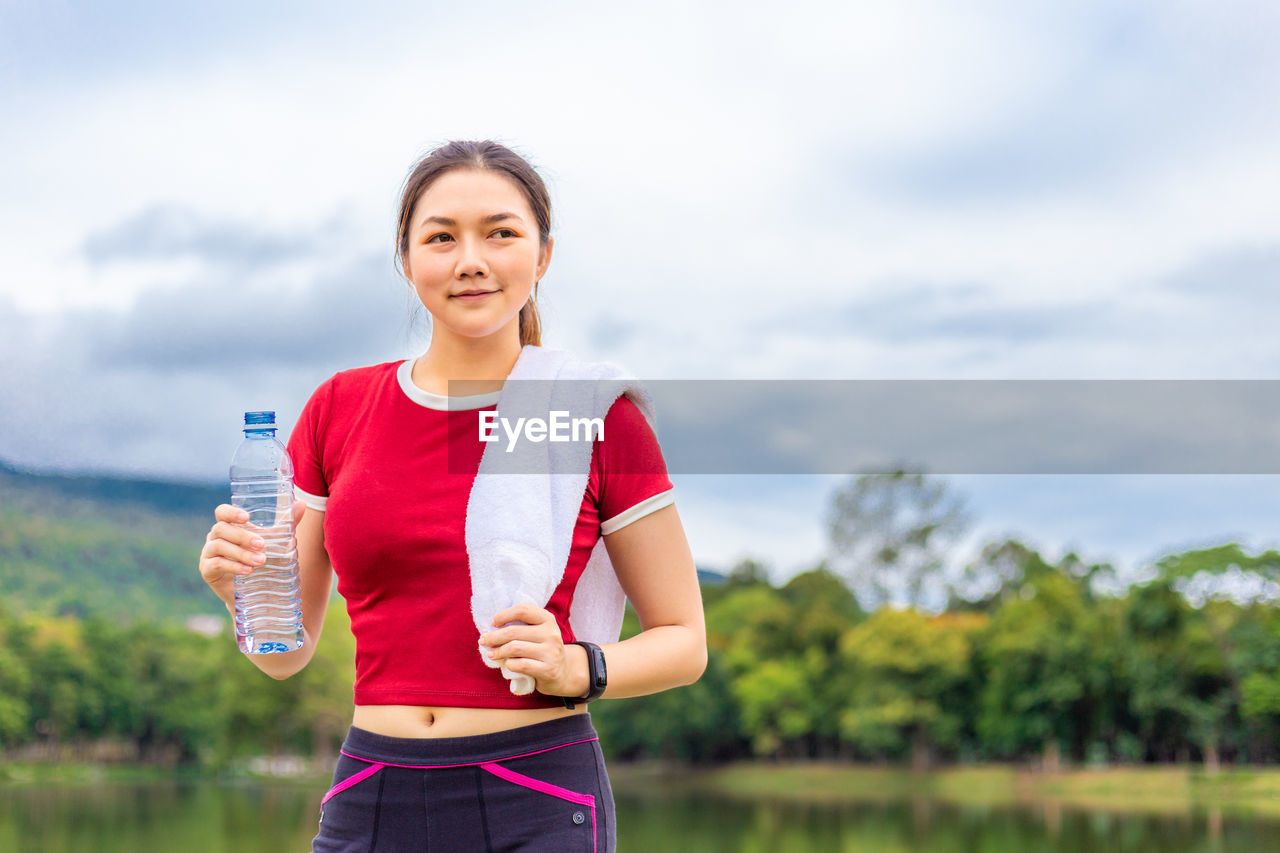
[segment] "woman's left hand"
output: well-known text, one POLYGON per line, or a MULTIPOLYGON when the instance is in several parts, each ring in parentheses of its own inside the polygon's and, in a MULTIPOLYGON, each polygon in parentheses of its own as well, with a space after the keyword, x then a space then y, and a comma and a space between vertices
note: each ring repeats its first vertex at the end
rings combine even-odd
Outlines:
POLYGON ((480 644, 488 649, 489 658, 506 665, 510 671, 527 675, 534 679, 537 690, 545 695, 574 697, 585 695, 588 688, 589 675, 585 651, 576 646, 566 646, 555 618, 548 610, 529 604, 519 604, 499 612, 493 619, 496 629, 481 636, 480 644))

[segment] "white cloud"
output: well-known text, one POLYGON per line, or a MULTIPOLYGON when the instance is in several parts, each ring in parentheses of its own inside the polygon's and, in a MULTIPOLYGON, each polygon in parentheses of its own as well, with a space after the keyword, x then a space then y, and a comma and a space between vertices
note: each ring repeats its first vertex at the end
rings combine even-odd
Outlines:
MULTIPOLYGON (((187 252, 165 258, 87 257, 85 241, 165 208, 307 248, 285 265, 243 271, 245 286, 269 280, 301 301, 332 294, 333 272, 363 263, 392 329, 404 321, 390 255, 399 184, 416 155, 445 138, 499 138, 531 156, 554 193, 557 254, 542 289, 548 341, 590 356, 615 358, 646 378, 1260 377, 1280 367, 1275 301, 1247 305, 1216 292, 1212 259, 1280 244, 1280 118, 1269 101, 1280 80, 1280 57, 1271 46, 1280 11, 1265 3, 902 3, 685 4, 667 1, 628 7, 568 2, 504 8, 377 3, 354 15, 346 4, 115 5, 109 13, 62 3, 0 9, 0 121, 17 130, 0 138, 0 307, 3 410, 37 405, 48 385, 75 388, 74 404, 55 403, 57 427, 37 436, 12 419, 0 425, 0 456, 114 460, 131 437, 118 401, 154 387, 155 376, 121 371, 82 389, 75 341, 53 339, 72 312, 108 327, 143 298, 172 305, 174 330, 201 325, 176 299, 199 282, 225 282, 226 264, 187 252), (930 304, 904 305, 869 329, 842 312, 910 289, 930 304), (1166 286, 1185 270, 1198 270, 1199 291, 1166 286), (1082 326, 1126 332, 1085 336, 1082 326)), ((157 464, 203 469, 176 447, 150 456, 157 464)), ((168 390, 190 412, 213 402, 168 390)))

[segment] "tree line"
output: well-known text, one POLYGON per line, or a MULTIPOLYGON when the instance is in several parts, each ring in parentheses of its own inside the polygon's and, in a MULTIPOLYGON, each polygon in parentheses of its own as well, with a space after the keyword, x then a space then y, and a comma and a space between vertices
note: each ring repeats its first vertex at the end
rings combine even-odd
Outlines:
MULTIPOLYGON (((778 586, 770 582, 766 565, 744 560, 722 583, 703 587, 710 657, 707 672, 695 685, 645 697, 601 701, 591 709, 606 752, 616 760, 659 758, 705 763, 750 757, 899 762, 925 767, 942 762, 1133 763, 1145 762, 1268 763, 1280 758, 1280 619, 1271 603, 1280 557, 1274 550, 1251 556, 1235 543, 1170 555, 1153 563, 1143 578, 1122 584, 1109 564, 1089 564, 1072 553, 1053 563, 1016 539, 990 543, 959 576, 949 576, 943 558, 966 522, 960 503, 936 480, 900 472, 854 479, 836 495, 828 521, 833 545, 830 559, 778 586)), ((333 757, 350 721, 354 647, 343 603, 333 601, 315 659, 294 678, 275 682, 243 658, 228 631, 209 637, 163 621, 20 614, 0 605, 0 745, 12 754, 104 741, 121 745, 134 759, 220 766, 240 756, 286 753, 333 757)), ((623 636, 639 629, 629 612, 623 636)))

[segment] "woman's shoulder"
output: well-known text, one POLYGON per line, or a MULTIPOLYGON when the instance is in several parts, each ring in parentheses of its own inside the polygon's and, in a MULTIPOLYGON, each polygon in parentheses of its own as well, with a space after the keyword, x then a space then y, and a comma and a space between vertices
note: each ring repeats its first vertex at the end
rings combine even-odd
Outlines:
POLYGON ((339 370, 332 374, 317 385, 311 393, 306 407, 330 411, 343 408, 343 404, 367 400, 370 395, 396 381, 396 370, 402 362, 396 361, 339 370))
POLYGON ((393 379, 403 360, 398 360, 338 370, 322 382, 317 389, 333 393, 367 389, 371 384, 380 380, 393 379))
POLYGON ((342 382, 347 384, 364 382, 370 379, 394 374, 404 362, 404 358, 375 364, 350 368, 338 371, 331 376, 329 381, 336 382, 342 382))
POLYGON ((608 409, 605 420, 606 425, 616 425, 629 431, 648 428, 648 421, 641 409, 629 394, 623 393, 614 400, 608 409))
POLYGON ((597 462, 603 469, 617 473, 651 469, 657 459, 661 459, 662 453, 656 429, 639 404, 627 393, 619 395, 612 403, 603 420, 603 428, 596 440, 597 462))

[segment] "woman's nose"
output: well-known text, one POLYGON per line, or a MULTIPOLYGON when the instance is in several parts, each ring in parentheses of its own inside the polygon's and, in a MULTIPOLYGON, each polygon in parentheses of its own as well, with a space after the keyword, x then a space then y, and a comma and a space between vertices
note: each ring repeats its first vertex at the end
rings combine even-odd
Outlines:
POLYGON ((457 269, 458 276, 468 275, 466 276, 487 275, 488 267, 481 246, 471 240, 462 240, 460 244, 460 250, 457 269))

